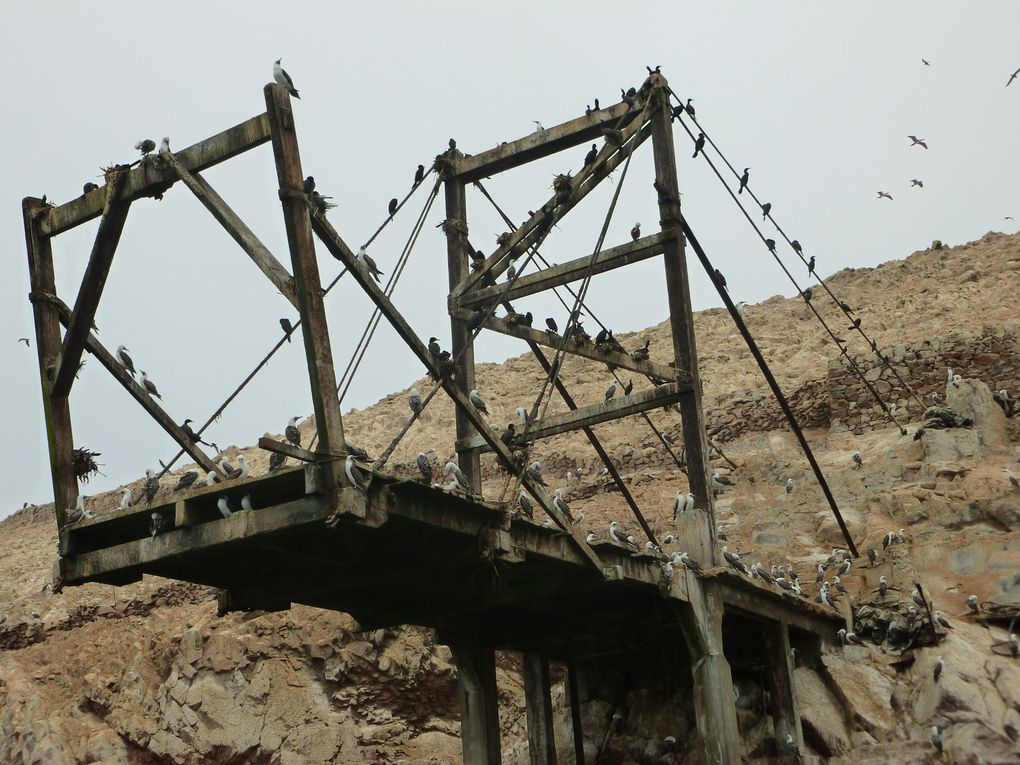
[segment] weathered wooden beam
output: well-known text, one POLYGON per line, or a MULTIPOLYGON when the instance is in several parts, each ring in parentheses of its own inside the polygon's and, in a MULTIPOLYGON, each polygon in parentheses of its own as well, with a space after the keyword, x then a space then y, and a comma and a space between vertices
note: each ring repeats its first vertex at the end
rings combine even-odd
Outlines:
POLYGON ((584 750, 583 722, 581 705, 583 701, 581 692, 580 661, 572 654, 568 659, 567 666, 567 678, 568 702, 570 707, 572 738, 575 764, 587 763, 584 750))
POLYGON ((548 656, 527 653, 522 656, 529 758, 531 765, 556 765, 557 759, 550 688, 550 669, 548 656))
POLYGON ((591 255, 582 257, 536 272, 520 276, 505 295, 506 285, 500 284, 466 293, 456 299, 457 307, 472 308, 499 300, 512 302, 517 299, 573 282, 584 278, 591 264, 591 274, 596 275, 663 254, 665 244, 673 235, 672 231, 654 234, 619 246, 601 251, 596 257, 593 265, 591 255))
POLYGON ((312 463, 316 463, 320 461, 320 456, 313 452, 293 445, 289 443, 263 436, 258 439, 258 447, 265 450, 286 455, 303 462, 312 463))
POLYGON ((607 140, 594 163, 584 168, 569 180, 569 189, 562 193, 558 192, 532 215, 520 228, 513 232, 508 242, 500 246, 486 259, 479 270, 472 271, 456 289, 455 294, 459 296, 477 288, 484 274, 489 274, 495 279, 507 269, 511 260, 519 256, 539 240, 550 227, 560 220, 618 167, 625 161, 632 151, 651 135, 651 125, 643 124, 643 111, 622 128, 618 144, 607 140))
POLYGON ((176 174, 216 219, 288 301, 297 308, 298 304, 293 278, 287 270, 202 176, 197 172, 191 173, 174 153, 168 151, 159 155, 173 168, 176 174))
POLYGON ((460 636, 449 644, 457 670, 457 683, 461 714, 461 734, 464 765, 501 765, 502 761, 500 749, 498 695, 496 680, 494 651, 468 636, 460 636))
POLYGON ((663 261, 676 369, 688 373, 691 384, 679 401, 690 491, 695 495, 695 506, 701 510, 680 527, 678 535, 681 547, 705 568, 718 563, 717 526, 715 518, 708 445, 702 403, 697 351, 685 250, 685 240, 680 229, 681 207, 672 129, 672 117, 666 81, 661 75, 650 76, 653 87, 650 100, 653 151, 661 231, 670 233, 673 237, 666 243, 663 261))
MULTIPOLYGON (((303 191, 303 176, 291 100, 286 90, 277 84, 267 84, 264 89, 273 147, 296 288, 318 438, 317 451, 325 455, 340 455, 346 452, 335 372, 311 225, 307 198, 303 191)), ((343 471, 342 462, 334 461, 326 464, 322 477, 324 490, 329 494, 339 484, 343 471)))
POLYGON ((56 296, 56 290, 51 243, 40 231, 39 220, 48 208, 42 200, 30 197, 24 199, 22 204, 28 261, 39 373, 54 495, 54 506, 58 531, 66 523, 66 510, 74 506, 78 495, 78 484, 72 468, 73 442, 69 404, 68 398, 53 398, 51 394, 53 375, 57 367, 61 346, 60 316, 57 304, 49 300, 46 296, 56 296))
MULTIPOLYGON (((269 141, 270 137, 269 122, 266 114, 261 114, 178 152, 177 156, 183 166, 194 172, 204 170, 269 141)), ((57 235, 99 216, 105 208, 109 186, 104 186, 48 211, 40 220, 39 233, 46 237, 57 235)), ((131 171, 118 195, 120 200, 128 202, 157 193, 176 181, 177 177, 172 168, 151 155, 131 171)))
POLYGON ((569 533, 580 551, 600 574, 604 573, 601 561, 588 544, 579 530, 573 526, 552 503, 547 493, 515 463, 509 450, 492 431, 486 422, 453 380, 443 374, 429 352, 427 347, 411 328, 401 314, 370 276, 324 215, 318 213, 312 216, 312 224, 315 231, 332 255, 343 262, 355 279, 379 308, 382 314, 421 362, 440 383, 459 409, 464 412, 478 432, 482 432, 506 469, 521 477, 522 483, 536 499, 548 515, 569 533))
MULTIPOLYGON (((650 361, 635 361, 628 353, 598 348, 591 342, 576 343, 568 339, 564 348, 565 352, 603 363, 611 367, 626 369, 645 376, 669 381, 674 380, 683 387, 690 384, 688 375, 666 365, 650 361)), ((540 330, 493 316, 485 320, 483 326, 489 330, 554 349, 558 349, 563 337, 559 335, 540 330)), ((456 312, 463 318, 470 318, 470 312, 460 309, 456 312)))
POLYGON ((75 303, 71 321, 64 338, 60 356, 60 360, 51 391, 51 395, 57 398, 67 397, 73 384, 84 350, 86 337, 91 330, 97 309, 130 206, 130 202, 121 202, 117 197, 126 175, 127 170, 113 170, 108 175, 108 185, 110 189, 100 225, 75 303))
MULTIPOLYGON (((135 380, 122 365, 100 342, 91 332, 86 336, 85 347, 121 384, 128 392, 171 437, 200 465, 207 471, 213 471, 222 474, 218 467, 184 432, 153 398, 135 380)), ((70 308, 60 301, 57 305, 61 323, 67 326, 72 318, 70 308)))
MULTIPOLYGON (((581 407, 535 421, 515 439, 515 443, 528 443, 560 434, 576 430, 676 403, 680 398, 682 393, 677 384, 672 383, 589 406, 581 407)), ((457 448, 488 451, 487 442, 476 434, 465 441, 457 441, 457 448)))
MULTIPOLYGON (((445 183, 446 223, 449 287, 451 293, 469 272, 468 235, 465 184, 460 179, 446 178, 445 183)), ((465 320, 451 313, 451 352, 456 362, 455 382, 466 396, 475 386, 475 369, 471 330, 465 320)), ((481 473, 480 456, 478 451, 457 449, 458 466, 467 476, 472 492, 481 493, 481 473)), ((459 442, 474 433, 472 422, 459 410, 455 410, 456 437, 459 442)))
POLYGON ((615 128, 617 122, 635 110, 624 101, 540 131, 536 131, 520 139, 506 143, 475 155, 462 157, 452 163, 452 174, 459 182, 466 183, 486 177, 590 141, 603 138, 602 128, 615 128))
POLYGON ((328 505, 322 496, 315 495, 252 512, 237 512, 227 518, 202 523, 190 528, 177 528, 159 535, 125 543, 65 559, 65 580, 73 583, 91 579, 115 572, 129 573, 146 567, 150 569, 170 562, 179 556, 191 555, 214 549, 223 544, 244 539, 251 539, 280 532, 293 532, 302 527, 321 524, 329 513, 328 505))
POLYGON ((773 719, 776 747, 781 756, 792 757, 793 753, 786 742, 787 736, 791 736, 799 751, 803 751, 804 744, 799 714, 797 713, 793 683, 793 675, 794 667, 792 659, 788 625, 782 620, 765 624, 765 644, 767 655, 766 665, 767 669, 770 701, 770 713, 773 719))

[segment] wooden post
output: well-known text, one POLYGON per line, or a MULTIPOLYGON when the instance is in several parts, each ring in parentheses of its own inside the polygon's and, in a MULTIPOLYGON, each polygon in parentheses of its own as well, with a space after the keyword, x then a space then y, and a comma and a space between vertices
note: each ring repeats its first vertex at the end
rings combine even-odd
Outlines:
MULTIPOLYGON (((467 246, 466 195, 464 182, 455 178, 447 178, 445 182, 446 220, 449 282, 451 294, 469 273, 467 246)), ((474 351, 470 344, 471 332, 466 321, 451 313, 451 352, 454 358, 461 354, 456 366, 456 385, 466 394, 475 387, 474 351)), ((458 461, 460 469, 467 475, 472 492, 481 493, 480 453, 458 445, 458 461)), ((461 410, 456 410, 456 435, 459 443, 463 443, 475 433, 472 424, 461 410)))
POLYGON ((42 399, 51 467, 55 511, 58 530, 64 526, 67 509, 74 506, 78 495, 78 485, 72 466, 73 439, 68 398, 52 398, 51 388, 61 349, 61 331, 57 306, 45 299, 44 295, 56 296, 55 279, 50 241, 39 232, 37 220, 48 208, 42 200, 28 197, 23 200, 23 213, 32 293, 36 297, 32 300, 40 375, 42 399))
POLYGON ((571 723, 575 765, 585 765, 583 729, 580 706, 582 702, 580 685, 579 666, 577 661, 572 655, 567 661, 567 674, 569 701, 571 716, 571 723))
MULTIPOLYGON (((301 320, 318 438, 317 452, 335 456, 346 452, 330 342, 307 202, 303 190, 303 177, 291 100, 287 92, 280 85, 268 84, 264 89, 286 226, 301 320)), ((342 461, 336 460, 323 466, 324 489, 331 495, 343 473, 342 461)))
POLYGON ((785 621, 780 620, 765 623, 766 649, 766 660, 771 701, 770 710, 773 720, 777 752, 781 757, 790 755, 786 742, 787 735, 792 735, 795 743, 800 751, 805 750, 799 716, 796 709, 793 687, 793 666, 789 636, 789 627, 785 621))
POLYGON ((557 760, 550 693, 550 676, 549 661, 547 656, 535 654, 523 654, 524 682, 529 755, 531 765, 556 765, 557 760))
POLYGON ((676 368, 690 375, 691 387, 681 395, 679 402, 688 469, 690 491, 694 494, 697 511, 681 525, 677 532, 680 546, 705 568, 719 563, 716 547, 716 526, 709 460, 709 451, 702 406, 701 389, 683 232, 680 228, 681 210, 672 129, 672 119, 664 77, 652 76, 662 81, 651 96, 652 139, 656 180, 660 189, 659 200, 660 229, 673 234, 664 244, 664 264, 676 368))
POLYGON ((723 650, 722 628, 723 602, 715 583, 688 574, 689 605, 679 610, 680 623, 688 649, 692 668, 694 708, 704 765, 738 765, 741 761, 741 749, 731 671, 723 650))
POLYGON ((450 646, 457 669, 457 680, 461 714, 461 734, 464 765, 501 765, 497 692, 493 649, 482 645, 474 636, 459 636, 450 646))

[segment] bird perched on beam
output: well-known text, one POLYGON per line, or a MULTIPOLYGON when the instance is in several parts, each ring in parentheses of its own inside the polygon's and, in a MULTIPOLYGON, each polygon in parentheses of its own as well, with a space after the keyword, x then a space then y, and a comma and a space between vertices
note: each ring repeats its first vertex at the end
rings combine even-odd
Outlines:
POLYGON ((615 396, 618 386, 618 381, 614 380, 610 387, 606 391, 604 399, 604 402, 608 402, 615 396))
POLYGON ((534 481, 541 486, 546 487, 547 485, 542 475, 541 471, 542 467, 540 461, 534 461, 528 467, 525 472, 534 481))
POLYGON ((461 491, 470 497, 474 496, 470 489, 470 483, 466 476, 454 462, 450 461, 445 464, 445 473, 451 480, 455 488, 461 491))
POLYGON ((169 526, 167 519, 160 513, 154 511, 151 513, 150 520, 150 536, 154 537, 165 532, 169 526))
POLYGON ((348 455, 345 460, 345 474, 350 485, 363 493, 367 493, 368 482, 365 476, 355 464, 355 459, 353 455, 348 455))
POLYGON ((230 508, 228 500, 226 496, 220 496, 217 501, 217 506, 223 518, 229 518, 233 513, 232 509, 230 508))
POLYGON ((268 472, 274 472, 282 467, 286 461, 287 457, 281 453, 275 452, 271 454, 269 461, 268 472))
POLYGON ((117 360, 133 375, 136 373, 132 358, 128 355, 126 346, 120 345, 116 351, 117 360))
POLYGON ((534 505, 530 498, 522 488, 518 495, 518 505, 520 508, 523 515, 532 520, 534 519, 533 513, 534 505))
POLYGON ((190 469, 181 475, 173 490, 175 493, 191 486, 196 483, 201 474, 199 470, 195 469, 190 469))
POLYGON ((641 232, 640 229, 641 225, 640 222, 636 222, 632 228, 630 232, 631 238, 632 236, 632 241, 636 241, 640 236, 641 232))
POLYGON ((199 443, 211 447, 212 445, 202 439, 193 429, 190 424, 194 421, 189 418, 182 423, 181 428, 185 435, 191 443, 199 443))
POLYGON ((553 504, 560 513, 561 511, 572 524, 575 520, 568 505, 562 497, 562 488, 557 488, 554 493, 553 504))
POLYGON ((377 266, 374 260, 367 253, 366 248, 364 245, 358 249, 357 258, 368 271, 378 284, 379 282, 379 276, 384 273, 377 266))
POLYGON ((142 491, 146 504, 151 504, 159 489, 159 480, 152 469, 148 468, 145 472, 146 478, 142 491))
POLYGON ((485 403, 477 390, 473 389, 469 392, 469 400, 474 407, 480 412, 488 416, 489 412, 485 403))
POLYGON ((100 187, 96 183, 92 182, 86 182, 83 186, 83 195, 87 194, 98 189, 100 187))
POLYGON ((749 575, 750 573, 746 566, 742 562, 739 554, 729 552, 728 547, 723 545, 722 552, 723 556, 729 565, 742 574, 749 575))
POLYGON ((145 371, 141 369, 140 374, 140 383, 142 386, 151 397, 162 399, 154 383, 150 380, 149 380, 145 371))
POLYGON ((355 444, 345 435, 344 440, 345 450, 359 462, 371 462, 372 460, 365 449, 355 444))
POLYGON ((289 421, 285 429, 284 434, 287 441, 300 448, 301 445, 300 432, 297 426, 300 416, 294 416, 289 421))
POLYGON ((416 459, 416 465, 425 483, 431 485, 433 473, 433 469, 430 461, 425 453, 419 453, 416 459))
POLYGON ((597 157, 598 152, 596 144, 592 144, 591 149, 587 153, 584 159, 583 167, 587 167, 593 164, 597 157))
POLYGON ((123 510, 127 510, 131 505, 133 501, 132 492, 131 488, 125 488, 123 491, 122 498, 119 504, 119 509, 123 510))
POLYGON ((142 139, 135 143, 134 148, 140 152, 143 157, 145 157, 156 149, 156 143, 150 139, 142 139))
POLYGON ((611 521, 609 529, 609 538, 616 542, 635 549, 638 549, 637 545, 626 535, 619 529, 618 525, 615 521, 611 521))
POLYGON ((276 83, 284 87, 291 96, 300 99, 298 90, 296 89, 290 76, 281 66, 282 58, 275 60, 273 68, 273 75, 276 83))

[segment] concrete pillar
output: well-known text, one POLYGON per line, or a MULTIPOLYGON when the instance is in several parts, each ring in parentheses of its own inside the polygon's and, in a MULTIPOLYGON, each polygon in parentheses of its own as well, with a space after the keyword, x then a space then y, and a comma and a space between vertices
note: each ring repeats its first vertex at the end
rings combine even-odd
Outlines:
POLYGON ((523 667, 529 754, 531 765, 556 765, 557 760, 550 693, 550 680, 549 661, 547 657, 535 654, 523 654, 523 667))
POLYGON ((461 711, 461 734, 464 765, 501 765, 497 691, 495 673, 494 651, 469 637, 459 637, 456 641, 451 641, 450 646, 457 669, 458 692, 461 711))
POLYGON ((780 621, 766 623, 765 628, 766 658, 768 670, 768 679, 771 702, 770 713, 773 717, 777 750, 779 756, 787 756, 791 754, 786 741, 788 734, 792 736, 799 750, 803 751, 804 745, 799 715, 796 710, 793 686, 793 664, 791 655, 788 624, 780 621))
POLYGON ((583 729, 581 717, 581 704, 585 698, 587 690, 584 686, 582 672, 576 659, 570 657, 567 668, 568 692, 568 700, 570 705, 574 754, 574 765, 585 765, 583 729))

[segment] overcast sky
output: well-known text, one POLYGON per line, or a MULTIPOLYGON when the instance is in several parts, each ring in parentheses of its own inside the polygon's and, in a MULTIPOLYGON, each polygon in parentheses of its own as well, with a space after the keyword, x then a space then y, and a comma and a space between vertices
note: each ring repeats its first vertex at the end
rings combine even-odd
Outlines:
MULTIPOLYGON (((620 86, 640 85, 647 65, 659 65, 680 97, 694 99, 699 120, 736 166, 751 166, 751 187, 827 274, 846 266, 873 266, 924 247, 935 237, 953 244, 1017 226, 1003 216, 1020 217, 1020 80, 1005 90, 1007 76, 1020 65, 1020 2, 647 2, 602 9, 590 2, 433 2, 338 3, 18 3, 5 9, 0 48, 7 65, 0 236, 8 266, 0 285, 3 440, 0 514, 52 499, 20 207, 22 196, 47 194, 57 204, 73 199, 104 165, 132 161, 137 139, 167 135, 178 150, 261 112, 273 61, 280 56, 303 96, 294 106, 304 168, 339 205, 329 216, 352 247, 363 242, 383 219, 388 200, 408 190, 417 163, 429 163, 452 135, 469 154, 526 135, 540 119, 547 127, 579 115, 596 96, 604 106, 618 101, 620 86), (909 148, 908 133, 927 139, 931 149, 909 148), (892 193, 893 202, 875 199, 879 189, 892 193)), ((203 421, 278 338, 278 318, 295 312, 180 183, 160 202, 144 199, 133 204, 97 316, 101 340, 110 350, 123 343, 159 386, 171 417, 203 421)), ((71 396, 75 444, 101 452, 104 473, 83 490, 90 495, 113 488, 174 455, 176 447, 97 363, 90 359, 71 396)), ((752 303, 792 290, 702 161, 692 162, 689 138, 676 131, 685 214, 737 298, 752 303)), ((300 341, 282 351, 209 432, 220 445, 253 443, 264 431, 280 431, 289 416, 312 411, 300 341)), ((206 177, 289 269, 271 149, 267 145, 207 172, 206 177)), ((650 261, 594 280, 588 302, 611 327, 624 332, 657 323, 667 315, 660 263, 650 261)), ((447 348, 445 238, 427 224, 394 298, 423 337, 436 334, 447 348)), ((343 407, 363 407, 418 378, 423 371, 388 326, 382 325, 343 407)), ((517 222, 548 198, 553 173, 580 168, 586 146, 489 181, 488 188, 517 222)), ((622 244, 635 220, 654 232, 657 224, 650 144, 634 158, 606 244, 622 244)), ((558 262, 591 253, 613 189, 608 183, 561 223, 542 251, 558 262)), ((347 279, 327 300, 336 366, 343 370, 371 308, 347 279)), ((72 304, 98 227, 92 221, 53 242, 59 292, 72 304)), ((423 188, 370 251, 388 274, 426 197, 423 188)), ((490 249, 502 227, 481 196, 468 193, 471 239, 490 249)), ((477 359, 496 362, 527 349, 518 342, 485 334, 477 346, 477 359)), ((718 301, 696 264, 691 264, 695 308, 711 307, 718 301)), ((522 305, 540 317, 565 314, 551 297, 539 296, 522 305)), ((319 262, 324 282, 337 274, 338 264, 320 246, 319 262)), ((443 218, 441 196, 429 222, 443 218)))

